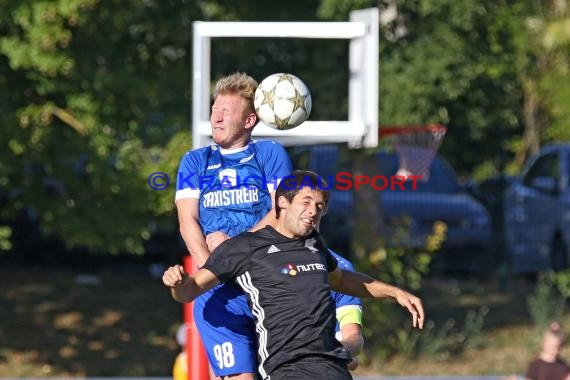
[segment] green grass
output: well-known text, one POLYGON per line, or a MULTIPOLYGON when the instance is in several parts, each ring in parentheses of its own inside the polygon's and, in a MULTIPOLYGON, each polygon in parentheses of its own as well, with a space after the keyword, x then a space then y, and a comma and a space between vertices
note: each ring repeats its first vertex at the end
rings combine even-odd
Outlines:
MULTIPOLYGON (((460 280, 442 277, 426 281, 421 291, 428 321, 432 321, 438 329, 446 322, 452 320, 458 328, 464 323, 466 314, 471 310, 475 311, 483 307, 488 308, 484 327, 478 340, 480 344, 472 348, 467 348, 459 355, 432 357, 426 355, 413 359, 397 355, 384 362, 377 362, 372 357, 369 367, 359 369, 358 374, 407 375, 504 375, 524 372, 528 363, 537 353, 540 338, 527 310, 527 297, 533 292, 534 283, 519 279, 511 281, 508 290, 500 289, 496 281, 487 278, 483 279, 460 280)), ((564 321, 567 326, 569 319, 564 321)))
MULTIPOLYGON (((169 376, 174 359, 180 349, 175 340, 175 332, 182 320, 182 308, 173 301, 159 279, 154 279, 143 273, 99 273, 100 283, 96 285, 79 285, 74 281, 79 273, 68 270, 49 268, 31 268, 4 266, 0 269, 1 286, 0 299, 0 375, 12 377, 65 376, 169 376)), ((369 363, 358 370, 357 374, 412 375, 465 374, 497 374, 522 373, 537 349, 536 334, 526 307, 526 298, 532 291, 532 286, 522 281, 513 281, 509 291, 501 291, 494 282, 487 280, 467 280, 441 279, 427 281, 421 292, 429 319, 440 325, 451 318, 461 324, 467 312, 485 305, 489 307, 482 336, 484 344, 476 349, 467 349, 460 357, 412 359, 396 356, 383 363, 368 354, 369 363)), ((364 323, 370 325, 375 322, 368 319, 364 323)), ((564 326, 568 326, 569 320, 564 320, 564 326)))

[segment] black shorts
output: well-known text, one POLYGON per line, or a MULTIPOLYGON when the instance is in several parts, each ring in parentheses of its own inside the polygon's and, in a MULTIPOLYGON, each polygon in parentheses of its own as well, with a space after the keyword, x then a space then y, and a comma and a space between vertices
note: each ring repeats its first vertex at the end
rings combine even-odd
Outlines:
POLYGON ((280 366, 272 372, 269 378, 272 380, 289 380, 293 379, 298 380, 349 380, 353 379, 347 367, 347 362, 343 360, 331 358, 313 357, 306 357, 284 364, 280 366))

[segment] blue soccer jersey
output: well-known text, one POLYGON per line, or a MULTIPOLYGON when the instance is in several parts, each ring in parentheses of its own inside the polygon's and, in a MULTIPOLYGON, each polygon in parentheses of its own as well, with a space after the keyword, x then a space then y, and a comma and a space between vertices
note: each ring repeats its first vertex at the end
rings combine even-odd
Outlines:
MULTIPOLYGON (((360 298, 333 291, 331 293, 336 305, 336 327, 335 329, 336 337, 339 341, 342 340, 340 329, 343 324, 348 323, 357 323, 362 325, 362 304, 360 298)), ((353 265, 346 259, 335 252, 329 249, 333 256, 337 259, 340 270, 341 269, 349 271, 355 271, 353 265)))
POLYGON ((253 141, 245 147, 235 150, 225 150, 215 145, 187 152, 182 160, 178 171, 176 200, 183 198, 200 198, 199 221, 205 235, 217 231, 221 231, 232 237, 251 228, 270 210, 272 205, 270 193, 275 191, 280 180, 291 173, 292 167, 290 160, 284 148, 274 141, 253 141))
MULTIPOLYGON (((273 141, 261 141, 253 140, 245 148, 226 150, 214 145, 187 152, 182 159, 178 170, 176 200, 187 198, 199 199, 199 222, 204 235, 217 231, 223 232, 231 237, 235 236, 255 226, 272 208, 271 193, 275 191, 281 179, 292 172, 291 162, 283 146, 273 141)), ((194 305, 194 317, 210 362, 216 376, 224 376, 240 373, 255 373, 257 369, 257 346, 252 315, 245 295, 234 283, 227 283, 216 287, 195 300, 194 305)))

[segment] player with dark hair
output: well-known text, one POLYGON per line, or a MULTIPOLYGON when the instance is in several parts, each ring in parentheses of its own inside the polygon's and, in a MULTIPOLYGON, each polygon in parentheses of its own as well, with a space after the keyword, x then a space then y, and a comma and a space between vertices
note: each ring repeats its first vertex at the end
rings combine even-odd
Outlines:
POLYGON ((374 279, 362 273, 345 271, 338 268, 338 262, 324 245, 315 229, 326 210, 328 197, 322 178, 311 172, 297 171, 280 182, 275 195, 275 207, 277 218, 275 228, 268 226, 255 232, 247 232, 224 242, 213 252, 202 268, 189 277, 180 265, 168 268, 163 275, 163 283, 170 288, 173 297, 180 302, 189 302, 222 281, 228 284, 236 284, 247 294, 249 305, 255 317, 258 346, 259 372, 264 379, 276 380, 293 378, 338 380, 351 379, 347 366, 352 356, 334 336, 335 326, 335 306, 330 293, 331 289, 359 297, 392 298, 412 313, 412 326, 422 328, 425 318, 421 299, 401 289, 374 279))

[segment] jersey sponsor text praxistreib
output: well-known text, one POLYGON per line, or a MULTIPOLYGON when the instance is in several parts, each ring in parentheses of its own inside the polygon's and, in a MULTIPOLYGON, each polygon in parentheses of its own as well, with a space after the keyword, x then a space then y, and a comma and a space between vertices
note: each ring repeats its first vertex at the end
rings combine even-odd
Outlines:
POLYGON ((259 201, 259 189, 247 187, 248 188, 243 188, 223 190, 214 191, 203 194, 202 202, 204 207, 222 207, 232 205, 251 203, 255 203, 259 201))

